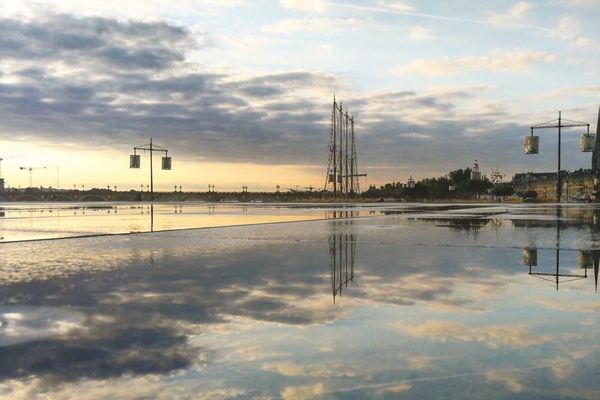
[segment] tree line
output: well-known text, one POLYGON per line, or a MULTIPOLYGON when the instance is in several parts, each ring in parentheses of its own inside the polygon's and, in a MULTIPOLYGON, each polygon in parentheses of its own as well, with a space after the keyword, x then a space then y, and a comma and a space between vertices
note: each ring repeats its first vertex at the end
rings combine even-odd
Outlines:
POLYGON ((362 193, 363 197, 372 198, 391 198, 411 200, 426 199, 469 199, 480 197, 481 194, 488 193, 498 196, 509 196, 514 193, 513 186, 509 183, 505 183, 493 184, 486 176, 482 176, 480 180, 475 180, 471 179, 471 168, 453 170, 444 176, 433 178, 426 178, 414 183, 414 187, 408 187, 408 185, 397 182, 388 183, 379 187, 372 185, 366 191, 362 193))

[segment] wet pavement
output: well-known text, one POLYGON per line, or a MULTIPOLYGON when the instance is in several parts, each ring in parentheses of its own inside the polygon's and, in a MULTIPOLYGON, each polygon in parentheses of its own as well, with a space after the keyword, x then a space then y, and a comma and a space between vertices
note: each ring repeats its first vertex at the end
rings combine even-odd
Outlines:
MULTIPOLYGON (((348 207, 237 205, 220 210, 224 213, 264 217, 267 224, 49 240, 0 243, 0 398, 45 398, 320 399, 427 399, 450 398, 473 399, 600 399, 600 380, 595 376, 600 367, 600 303, 596 287, 600 254, 600 208, 588 205, 397 205, 348 207), (291 218, 297 222, 269 221, 271 216, 291 218)), ((180 217, 164 217, 161 227, 190 228, 198 221, 185 219, 186 204, 180 217)), ((3 232, 19 232, 21 240, 28 235, 16 222, 3 232)), ((107 233, 107 229, 70 229, 65 232, 107 233)), ((127 233, 130 225, 123 223, 108 233, 127 233)), ((47 238, 55 237, 59 229, 46 229, 47 238)), ((191 205, 199 215, 206 205, 191 205)), ((34 233, 29 239, 45 238, 34 233)))

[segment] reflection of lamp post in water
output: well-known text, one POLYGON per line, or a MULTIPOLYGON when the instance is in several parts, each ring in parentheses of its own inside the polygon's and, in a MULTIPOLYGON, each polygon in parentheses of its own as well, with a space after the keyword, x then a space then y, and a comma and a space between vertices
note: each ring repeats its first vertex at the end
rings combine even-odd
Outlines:
POLYGON ((162 158, 162 170, 171 170, 172 162, 171 157, 168 157, 168 150, 162 147, 155 145, 153 145, 152 138, 150 138, 150 143, 147 145, 138 146, 133 148, 134 150, 134 154, 130 155, 130 168, 140 169, 140 155, 136 154, 138 150, 150 152, 150 184, 151 202, 153 199, 154 190, 153 179, 153 152, 162 152, 165 154, 162 158))
POLYGON ((557 238, 555 254, 555 273, 534 272, 532 267, 537 266, 537 248, 533 247, 528 247, 523 250, 523 264, 529 267, 529 275, 555 283, 557 291, 559 290, 560 278, 572 278, 562 283, 588 278, 587 269, 591 267, 590 263, 593 263, 595 283, 595 288, 597 292, 599 267, 600 263, 600 250, 580 250, 578 256, 579 263, 580 267, 584 269, 584 274, 565 274, 560 272, 560 230, 561 226, 560 215, 560 208, 557 212, 557 233, 556 238, 557 238), (555 278, 550 281, 549 277, 555 278))

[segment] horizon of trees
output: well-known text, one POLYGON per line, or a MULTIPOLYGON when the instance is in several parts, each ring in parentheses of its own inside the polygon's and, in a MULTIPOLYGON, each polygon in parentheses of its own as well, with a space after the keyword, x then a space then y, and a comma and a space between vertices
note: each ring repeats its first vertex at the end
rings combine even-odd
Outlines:
POLYGON ((497 196, 508 196, 513 195, 514 191, 511 183, 505 183, 493 184, 486 176, 482 176, 480 180, 472 180, 471 177, 472 168, 461 169, 449 171, 448 175, 432 178, 426 178, 416 182, 414 187, 409 187, 405 184, 398 182, 393 182, 382 185, 378 188, 372 184, 367 191, 362 193, 362 197, 375 198, 400 198, 413 200, 418 199, 464 199, 478 197, 482 194, 489 192, 497 196), (452 186, 454 190, 450 190, 452 186))

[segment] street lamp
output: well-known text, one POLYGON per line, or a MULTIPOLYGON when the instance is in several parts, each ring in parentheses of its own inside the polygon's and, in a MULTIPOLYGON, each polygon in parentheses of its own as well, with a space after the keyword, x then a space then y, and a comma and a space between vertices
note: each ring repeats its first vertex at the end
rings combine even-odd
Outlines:
POLYGON ((524 146, 524 150, 526 154, 539 154, 539 136, 534 136, 533 133, 534 129, 540 129, 557 128, 558 130, 557 172, 557 183, 556 190, 557 202, 561 203, 562 191, 561 162, 561 128, 578 127, 587 127, 587 133, 584 133, 581 138, 580 148, 582 152, 588 152, 593 151, 593 137, 589 132, 589 128, 590 124, 564 119, 563 121, 560 110, 558 119, 535 125, 530 128, 531 132, 530 136, 525 137, 524 146), (567 120, 566 124, 562 123, 567 120))
POLYGON ((160 146, 153 145, 152 138, 150 138, 150 143, 147 145, 138 146, 133 148, 134 150, 134 154, 130 155, 130 168, 140 168, 140 155, 136 154, 138 150, 146 151, 150 151, 150 186, 151 200, 153 200, 153 186, 153 152, 162 152, 165 154, 162 158, 162 170, 171 170, 172 162, 172 158, 168 156, 168 150, 160 146))

